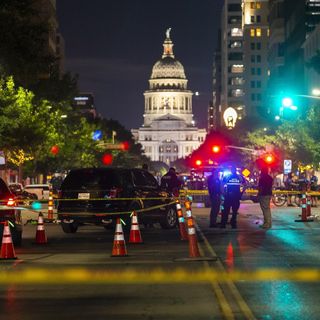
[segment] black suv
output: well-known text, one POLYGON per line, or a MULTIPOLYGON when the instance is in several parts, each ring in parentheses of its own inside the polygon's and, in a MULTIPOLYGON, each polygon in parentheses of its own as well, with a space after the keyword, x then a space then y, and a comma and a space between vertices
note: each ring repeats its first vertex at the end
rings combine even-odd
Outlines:
POLYGON ((130 226, 130 215, 126 213, 135 210, 143 209, 139 216, 139 222, 145 224, 155 222, 159 222, 162 228, 174 228, 177 224, 177 218, 175 205, 167 193, 161 190, 155 178, 147 171, 140 169, 112 168, 88 168, 71 170, 63 182, 59 191, 57 211, 58 215, 63 231, 67 233, 72 233, 76 232, 79 225, 86 223, 91 223, 104 226, 107 228, 115 224, 116 217, 120 217, 125 220, 126 226, 130 226), (145 210, 145 209, 155 207, 151 210, 145 210), (116 198, 125 198, 119 200, 116 198))
POLYGON ((9 222, 11 234, 14 245, 20 246, 22 241, 22 224, 23 226, 21 215, 21 210, 15 209, 9 207, 14 207, 16 204, 15 196, 11 192, 6 183, 0 178, 0 205, 4 206, 0 211, 0 239, 2 239, 4 226, 4 222, 7 221, 9 222))

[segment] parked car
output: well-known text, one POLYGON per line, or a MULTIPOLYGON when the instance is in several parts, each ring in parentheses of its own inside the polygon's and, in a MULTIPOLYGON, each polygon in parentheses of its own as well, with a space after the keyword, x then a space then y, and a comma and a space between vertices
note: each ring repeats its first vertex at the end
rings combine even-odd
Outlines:
POLYGON ((28 192, 25 190, 23 188, 22 184, 18 183, 10 183, 8 186, 10 190, 15 196, 16 202, 20 205, 30 205, 33 201, 38 199, 37 195, 33 193, 28 192))
POLYGON ((3 236, 4 222, 7 221, 9 222, 11 234, 14 245, 21 246, 22 238, 22 227, 23 225, 21 215, 21 210, 15 209, 9 207, 14 207, 16 204, 14 194, 10 190, 6 183, 0 177, 0 206, 8 206, 8 209, 0 210, 0 240, 3 236))
POLYGON ((63 231, 67 233, 72 233, 76 232, 79 226, 86 223, 90 223, 107 226, 114 225, 117 217, 121 217, 125 220, 126 225, 130 227, 130 215, 120 213, 161 205, 165 206, 148 211, 139 213, 139 223, 146 223, 159 222, 162 228, 174 228, 177 224, 177 217, 175 204, 166 205, 172 201, 166 192, 161 190, 155 178, 146 170, 138 169, 112 168, 88 168, 71 170, 63 182, 59 191, 57 211, 58 215, 63 231), (117 200, 113 200, 113 198, 133 198, 135 199, 117 200))
POLYGON ((32 193, 36 195, 38 200, 47 200, 49 199, 50 189, 50 185, 46 184, 29 184, 31 185, 26 185, 24 188, 24 190, 30 193, 32 193))

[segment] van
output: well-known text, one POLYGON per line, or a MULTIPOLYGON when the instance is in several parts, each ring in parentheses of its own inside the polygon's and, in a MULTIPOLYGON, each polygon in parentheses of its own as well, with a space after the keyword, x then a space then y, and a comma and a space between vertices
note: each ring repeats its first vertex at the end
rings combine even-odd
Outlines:
POLYGON ((50 185, 46 184, 29 184, 31 185, 26 185, 24 188, 24 190, 31 193, 36 194, 38 200, 47 200, 49 199, 50 189, 50 185))

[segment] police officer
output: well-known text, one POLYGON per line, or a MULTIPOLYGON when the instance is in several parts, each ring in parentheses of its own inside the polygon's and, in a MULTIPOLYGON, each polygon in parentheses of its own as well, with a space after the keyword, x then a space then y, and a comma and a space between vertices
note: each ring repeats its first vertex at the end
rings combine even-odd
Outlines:
POLYGON ((219 172, 214 167, 212 170, 212 174, 209 176, 208 181, 208 189, 210 197, 211 204, 210 219, 210 223, 209 227, 212 228, 217 227, 217 217, 220 211, 221 197, 221 183, 219 177, 219 172))
POLYGON ((179 191, 181 184, 181 183, 178 178, 175 170, 172 166, 167 173, 161 178, 161 187, 169 193, 174 194, 172 195, 177 196, 179 195, 179 191))
MULTIPOLYGON (((318 179, 316 175, 315 176, 315 171, 313 171, 311 176, 310 179, 310 190, 314 192, 318 191, 318 179)), ((317 199, 318 197, 314 195, 312 195, 311 198, 311 206, 313 207, 317 207, 317 203, 318 199, 317 199)))
POLYGON ((235 167, 232 167, 230 175, 226 176, 223 180, 224 209, 223 209, 222 213, 221 228, 225 228, 227 223, 231 207, 232 209, 232 217, 230 223, 232 228, 237 228, 237 218, 238 210, 240 206, 240 201, 245 183, 245 179, 240 175, 237 172, 235 167))

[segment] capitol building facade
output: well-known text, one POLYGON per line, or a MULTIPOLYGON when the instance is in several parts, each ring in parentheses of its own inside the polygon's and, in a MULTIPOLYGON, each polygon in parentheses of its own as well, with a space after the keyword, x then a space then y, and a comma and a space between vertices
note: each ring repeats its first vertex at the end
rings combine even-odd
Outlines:
POLYGON ((149 82, 149 90, 144 92, 145 101, 144 122, 142 126, 138 129, 132 129, 132 133, 136 142, 141 144, 146 156, 153 161, 160 161, 169 165, 179 158, 183 158, 187 156, 200 146, 204 140, 206 135, 206 130, 195 128, 192 111, 192 97, 193 93, 187 89, 187 79, 182 64, 175 57, 173 53, 173 43, 170 37, 170 28, 166 33, 166 37, 162 47, 164 48, 162 58, 154 64, 149 82))

